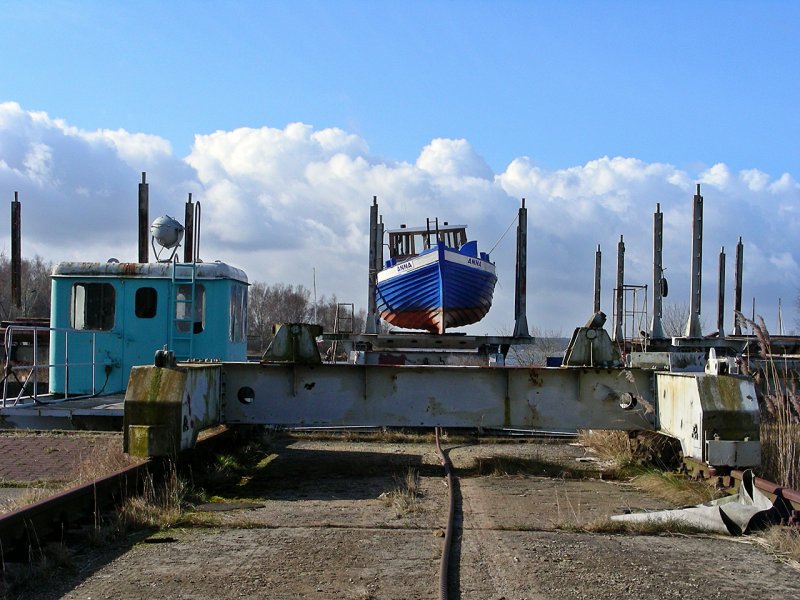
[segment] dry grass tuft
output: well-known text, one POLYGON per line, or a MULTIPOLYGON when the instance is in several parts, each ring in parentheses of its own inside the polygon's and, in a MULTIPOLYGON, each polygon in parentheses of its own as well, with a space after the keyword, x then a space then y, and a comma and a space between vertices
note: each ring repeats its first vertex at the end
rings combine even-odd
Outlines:
POLYGON ((780 559, 792 561, 796 563, 800 563, 800 531, 797 527, 785 526, 774 526, 759 534, 759 538, 763 540, 766 546, 780 559))
POLYGON ((143 461, 123 453, 121 440, 118 436, 98 437, 90 453, 82 458, 75 475, 64 487, 70 487, 87 483, 142 462, 143 461))
POLYGON ((402 477, 395 477, 396 487, 392 490, 381 495, 380 498, 383 502, 385 506, 394 508, 397 517, 416 513, 420 510, 419 499, 422 495, 420 487, 420 482, 419 475, 416 469, 409 467, 402 477))
POLYGON ((679 445, 676 440, 656 432, 642 431, 633 436, 626 431, 602 430, 582 430, 579 434, 579 440, 602 460, 606 469, 616 470, 618 476, 635 475, 642 466, 653 466, 660 469, 669 469, 676 468, 679 463, 679 445))
POLYGON ((767 479, 793 489, 800 487, 800 422, 793 422, 787 419, 787 415, 783 414, 779 411, 775 419, 762 419, 760 427, 760 438, 762 450, 761 475, 767 479))
POLYGON ((652 495, 660 497, 677 506, 692 506, 713 500, 722 496, 725 492, 714 487, 712 480, 705 479, 701 480, 692 480, 681 474, 676 473, 648 470, 633 478, 634 486, 652 495))
POLYGON ((157 482, 151 475, 145 479, 143 493, 138 496, 128 498, 119 509, 117 516, 121 530, 152 528, 165 529, 173 526, 180 522, 183 514, 183 502, 188 491, 188 487, 185 481, 179 477, 174 465, 170 463, 163 481, 157 482))
POLYGON ((28 506, 46 498, 56 493, 59 489, 51 487, 37 486, 36 482, 31 482, 29 486, 25 488, 23 493, 15 498, 11 498, 0 502, 0 514, 8 513, 23 507, 28 506))
POLYGON ((702 533, 709 533, 706 530, 688 525, 682 522, 670 520, 659 522, 638 522, 616 521, 609 518, 604 518, 579 526, 569 522, 561 525, 560 529, 583 533, 620 534, 647 535, 663 535, 667 534, 678 535, 686 535, 702 533))
POLYGON ((579 438, 580 442, 591 449, 601 460, 618 469, 635 464, 634 445, 628 433, 624 431, 602 430, 591 429, 579 431, 579 438))
POLYGON ((510 477, 523 475, 567 479, 580 479, 586 477, 587 473, 586 469, 576 468, 548 461, 537 456, 522 457, 503 455, 494 455, 483 457, 475 457, 473 467, 463 470, 466 474, 478 476, 503 477, 510 477))

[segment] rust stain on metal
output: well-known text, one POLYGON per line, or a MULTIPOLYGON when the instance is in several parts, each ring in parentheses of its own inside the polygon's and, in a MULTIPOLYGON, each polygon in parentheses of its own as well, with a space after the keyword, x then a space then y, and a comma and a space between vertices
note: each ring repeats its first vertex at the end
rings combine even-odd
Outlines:
POLYGON ((538 372, 538 371, 531 369, 528 374, 530 383, 532 387, 543 387, 543 381, 538 372))
POLYGON ((136 276, 139 272, 139 265, 136 263, 122 263, 120 265, 121 271, 121 275, 125 277, 126 276, 136 276))

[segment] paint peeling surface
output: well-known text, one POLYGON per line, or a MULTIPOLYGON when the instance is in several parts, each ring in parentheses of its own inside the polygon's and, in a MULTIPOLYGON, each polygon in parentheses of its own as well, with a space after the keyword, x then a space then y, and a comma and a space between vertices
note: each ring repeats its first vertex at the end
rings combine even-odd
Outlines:
POLYGON ((728 375, 715 376, 703 374, 658 373, 656 377, 659 419, 661 429, 680 440, 686 455, 706 462, 708 458, 707 442, 715 440, 740 441, 759 439, 759 412, 755 389, 751 380, 744 377, 728 375))
POLYGON ((221 367, 217 365, 189 365, 187 369, 185 386, 182 397, 181 432, 181 449, 186 449, 194 446, 200 431, 218 425, 220 421, 221 402, 220 397, 220 379, 221 367))
MULTIPOLYGON (((109 262, 105 263, 87 262, 62 262, 53 267, 52 277, 70 276, 97 277, 127 277, 148 278, 171 279, 172 273, 172 263, 119 263, 109 262)), ((247 276, 244 271, 221 262, 214 262, 210 263, 196 263, 196 279, 214 279, 219 278, 234 279, 243 283, 248 283, 247 276)))

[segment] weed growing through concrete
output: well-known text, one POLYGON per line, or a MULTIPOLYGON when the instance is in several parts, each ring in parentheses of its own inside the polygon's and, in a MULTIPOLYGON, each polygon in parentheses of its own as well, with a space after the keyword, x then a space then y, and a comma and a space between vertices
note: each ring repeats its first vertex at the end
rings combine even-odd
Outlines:
POLYGON ((167 467, 164 478, 157 482, 151 474, 145 478, 143 491, 141 495, 128 498, 119 509, 118 518, 123 529, 134 529, 153 528, 162 529, 171 527, 179 522, 183 513, 183 503, 188 491, 187 483, 178 474, 174 464, 170 462, 167 467))
POLYGON ((655 496, 663 498, 675 506, 690 506, 704 503, 725 495, 726 491, 715 488, 713 481, 708 479, 694 480, 688 478, 682 474, 651 469, 643 469, 640 474, 635 476, 632 481, 634 486, 655 496))
POLYGON ((538 456, 529 456, 525 457, 501 455, 477 457, 472 467, 459 471, 466 476, 485 476, 498 477, 533 476, 567 479, 579 479, 587 476, 587 469, 574 468, 546 460, 538 456))
POLYGON ((596 454, 606 472, 613 474, 617 478, 624 478, 637 475, 643 466, 665 469, 675 469, 679 463, 679 443, 674 439, 656 432, 642 431, 632 435, 627 431, 604 430, 582 430, 579 435, 580 442, 596 454))
POLYGON ((422 495, 418 471, 412 467, 408 467, 404 475, 395 477, 396 487, 392 490, 381 495, 380 498, 386 506, 394 508, 397 518, 407 515, 417 513, 420 509, 420 505, 419 500, 422 495))

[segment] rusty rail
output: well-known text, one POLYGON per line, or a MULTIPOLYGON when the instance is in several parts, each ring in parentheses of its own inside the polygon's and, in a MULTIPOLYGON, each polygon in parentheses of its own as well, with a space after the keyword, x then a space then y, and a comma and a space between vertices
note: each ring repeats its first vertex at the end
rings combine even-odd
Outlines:
MULTIPOLYGON (((785 487, 780 486, 768 480, 756 477, 753 482, 757 488, 766 494, 773 500, 778 496, 782 497, 792 505, 794 513, 790 520, 795 524, 800 524, 800 491, 785 487)), ((731 470, 731 477, 739 482, 742 482, 743 471, 739 470, 731 470)))
POLYGON ((449 570, 455 518, 455 478, 452 463, 447 455, 442 449, 440 443, 440 427, 435 427, 435 438, 436 452, 445 471, 448 490, 448 512, 445 536, 440 563, 439 582, 439 600, 448 600, 449 596, 449 570))
POLYGON ((59 533, 95 514, 105 510, 126 498, 138 494, 144 478, 149 473, 155 476, 164 469, 163 462, 151 460, 116 472, 80 486, 72 488, 0 516, 0 545, 3 559, 27 553, 29 549, 42 546, 51 535, 59 533))
MULTIPOLYGON (((147 479, 160 479, 166 472, 172 462, 168 459, 152 459, 107 475, 85 484, 72 488, 0 516, 0 560, 29 557, 31 549, 41 548, 53 536, 63 539, 63 532, 82 522, 86 522, 129 498, 140 494, 147 479)), ((223 430, 205 438, 198 446, 210 446, 226 439, 231 430, 223 430)), ((189 453, 178 457, 179 465, 189 459, 189 453)))

